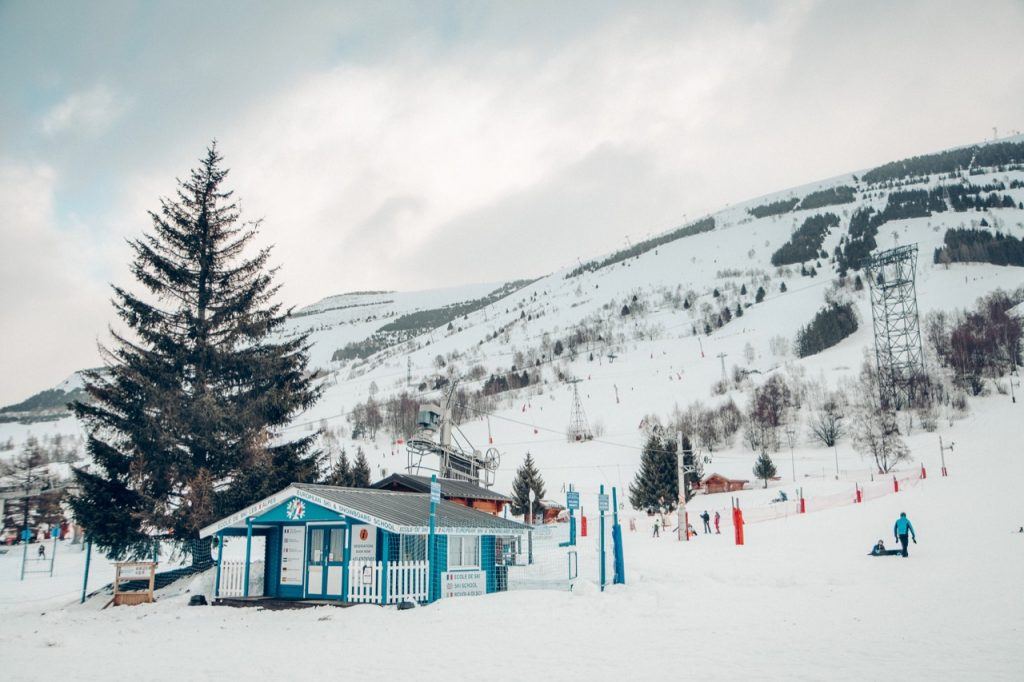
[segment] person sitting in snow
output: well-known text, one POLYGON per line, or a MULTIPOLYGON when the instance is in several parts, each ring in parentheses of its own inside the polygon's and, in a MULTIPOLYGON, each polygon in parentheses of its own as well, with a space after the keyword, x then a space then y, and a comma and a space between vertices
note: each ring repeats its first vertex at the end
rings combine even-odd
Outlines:
POLYGON ((880 539, 873 548, 870 554, 872 556, 889 556, 898 555, 902 552, 896 549, 890 550, 886 549, 883 541, 880 539))
POLYGON ((916 545, 916 534, 912 525, 905 512, 901 512, 900 516, 894 525, 894 534, 897 540, 902 545, 902 555, 904 558, 908 557, 908 535, 916 545))

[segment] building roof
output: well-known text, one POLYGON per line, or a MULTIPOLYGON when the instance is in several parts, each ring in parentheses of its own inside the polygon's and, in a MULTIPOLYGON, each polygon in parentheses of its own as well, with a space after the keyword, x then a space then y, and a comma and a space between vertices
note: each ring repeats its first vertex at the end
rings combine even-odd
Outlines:
MULTIPOLYGON (((395 533, 410 535, 421 535, 429 533, 430 494, 352 488, 304 483, 292 483, 289 487, 201 530, 200 537, 207 537, 227 528, 245 526, 248 518, 266 512, 295 496, 352 518, 366 522, 395 533)), ((453 534, 482 535, 517 535, 526 533, 529 529, 526 525, 441 499, 436 507, 435 532, 442 535, 453 534)))
POLYGON ((706 482, 715 479, 723 480, 729 482, 742 483, 746 483, 750 481, 747 479, 733 479, 718 473, 713 473, 706 476, 703 480, 706 482))
MULTIPOLYGON (((469 481, 446 478, 438 478, 442 497, 448 499, 453 498, 496 501, 508 503, 513 502, 510 497, 483 487, 469 481)), ((390 489, 396 486, 406 488, 410 491, 415 492, 429 493, 431 480, 429 477, 410 474, 395 473, 371 485, 372 489, 390 489)))

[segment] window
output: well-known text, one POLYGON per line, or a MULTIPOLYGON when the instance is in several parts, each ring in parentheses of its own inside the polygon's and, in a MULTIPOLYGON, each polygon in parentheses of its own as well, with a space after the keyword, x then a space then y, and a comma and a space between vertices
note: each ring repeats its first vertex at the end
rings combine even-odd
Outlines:
POLYGON ((332 528, 329 532, 329 545, 328 562, 338 563, 343 561, 344 541, 345 530, 342 528, 332 528))
POLYGON ((460 536, 448 535, 448 570, 459 568, 480 568, 480 536, 460 536))
POLYGON ((310 532, 308 563, 313 564, 319 564, 322 560, 324 533, 324 529, 311 529, 310 532))

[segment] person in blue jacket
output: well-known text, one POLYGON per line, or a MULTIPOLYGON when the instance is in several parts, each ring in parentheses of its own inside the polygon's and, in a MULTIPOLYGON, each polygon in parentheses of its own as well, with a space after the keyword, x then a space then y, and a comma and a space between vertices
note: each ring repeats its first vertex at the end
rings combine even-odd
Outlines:
POLYGON ((908 535, 916 545, 916 535, 913 527, 905 512, 901 512, 900 516, 894 525, 894 534, 897 540, 902 545, 902 557, 908 557, 908 535))

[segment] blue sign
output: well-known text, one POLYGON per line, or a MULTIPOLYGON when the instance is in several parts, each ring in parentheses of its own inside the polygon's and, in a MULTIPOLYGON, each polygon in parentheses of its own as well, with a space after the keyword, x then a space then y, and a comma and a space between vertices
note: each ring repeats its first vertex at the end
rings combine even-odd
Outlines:
POLYGON ((608 511, 610 507, 609 502, 609 496, 604 494, 598 494, 598 507, 600 512, 604 512, 608 511))
POLYGON ((441 496, 441 488, 439 483, 435 481, 431 481, 430 497, 430 501, 435 504, 440 502, 441 496))
POLYGON ((580 507, 580 499, 578 491, 569 491, 566 493, 567 503, 567 508, 571 510, 578 510, 580 507))

